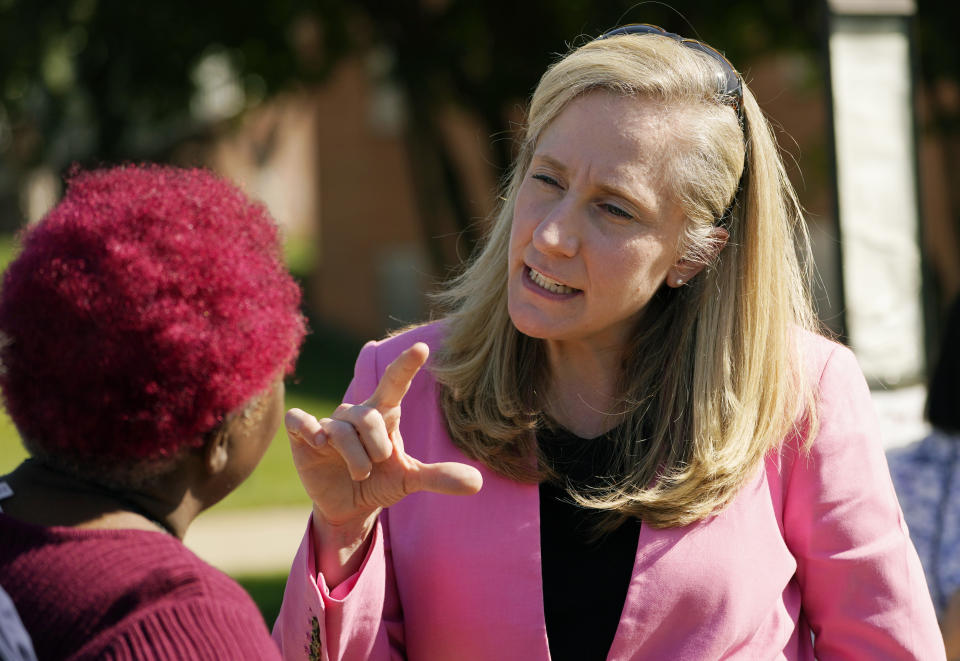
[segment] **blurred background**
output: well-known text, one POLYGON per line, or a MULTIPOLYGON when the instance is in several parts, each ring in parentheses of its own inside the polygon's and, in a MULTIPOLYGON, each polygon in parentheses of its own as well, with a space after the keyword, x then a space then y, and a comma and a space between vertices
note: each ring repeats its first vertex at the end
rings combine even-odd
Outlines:
MULTIPOLYGON (((312 326, 287 403, 324 415, 340 400, 361 342, 429 315, 427 295, 469 255, 493 209, 530 93, 544 69, 562 53, 620 23, 645 22, 709 42, 734 62, 775 125, 791 176, 805 209, 817 259, 817 306, 825 325, 857 351, 886 420, 887 446, 920 437, 926 365, 936 353, 942 311, 960 289, 960 52, 948 27, 960 24, 960 4, 930 0, 677 0, 670 2, 543 0, 321 0, 121 2, 117 0, 0 0, 0 268, 17 254, 16 231, 43 216, 59 197, 68 168, 147 160, 213 168, 265 202, 283 229, 289 266, 305 288, 305 308, 312 326)), ((270 618, 308 509, 281 436, 249 482, 212 511, 206 534, 198 520, 197 548, 246 583, 270 618), (281 563, 232 564, 226 549, 249 546, 228 536, 237 527, 263 531, 291 511, 296 531, 282 540, 281 563)), ((25 456, 9 419, 0 416, 0 475, 25 456)))

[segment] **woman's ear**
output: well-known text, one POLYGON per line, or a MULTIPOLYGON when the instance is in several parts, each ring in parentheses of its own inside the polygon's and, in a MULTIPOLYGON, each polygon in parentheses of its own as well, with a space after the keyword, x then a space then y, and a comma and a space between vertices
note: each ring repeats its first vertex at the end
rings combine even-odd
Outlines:
POLYGON ((666 279, 666 284, 674 288, 682 286, 687 283, 708 265, 715 260, 726 245, 729 238, 729 232, 723 227, 713 227, 710 232, 709 245, 706 254, 701 254, 699 259, 681 259, 669 270, 666 279))
POLYGON ((229 436, 227 424, 221 424, 221 426, 208 436, 202 449, 204 462, 204 467, 209 475, 214 475, 219 473, 227 466, 229 458, 229 436))

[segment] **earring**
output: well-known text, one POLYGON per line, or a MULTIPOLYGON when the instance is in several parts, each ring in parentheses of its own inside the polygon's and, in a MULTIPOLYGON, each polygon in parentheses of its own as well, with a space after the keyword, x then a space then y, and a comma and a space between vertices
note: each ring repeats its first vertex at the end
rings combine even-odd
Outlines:
POLYGON ((677 287, 683 285, 684 281, 682 278, 677 278, 675 282, 677 287))

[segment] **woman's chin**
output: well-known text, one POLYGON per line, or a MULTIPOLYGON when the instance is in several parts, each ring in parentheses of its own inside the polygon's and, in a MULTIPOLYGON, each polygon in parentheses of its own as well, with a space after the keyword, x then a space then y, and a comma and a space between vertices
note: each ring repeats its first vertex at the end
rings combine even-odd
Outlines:
POLYGON ((511 311, 510 318, 515 329, 522 334, 532 338, 545 340, 552 339, 556 336, 557 326, 549 323, 544 320, 534 319, 530 319, 531 315, 523 314, 513 314, 511 311))

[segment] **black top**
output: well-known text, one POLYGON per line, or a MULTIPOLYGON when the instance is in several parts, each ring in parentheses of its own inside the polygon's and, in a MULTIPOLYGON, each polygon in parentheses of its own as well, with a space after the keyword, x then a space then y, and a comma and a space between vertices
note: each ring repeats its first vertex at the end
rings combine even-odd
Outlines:
MULTIPOLYGON (((549 648, 553 661, 573 660, 586 661, 606 659, 620 619, 634 565, 640 527, 640 520, 630 519, 613 532, 594 540, 594 524, 604 514, 598 510, 588 510, 573 504, 562 485, 543 481, 540 485, 540 526, 544 609, 549 648)), ((554 470, 579 484, 589 484, 595 480, 596 458, 609 451, 610 432, 594 439, 582 439, 563 429, 538 431, 538 442, 554 470)))

